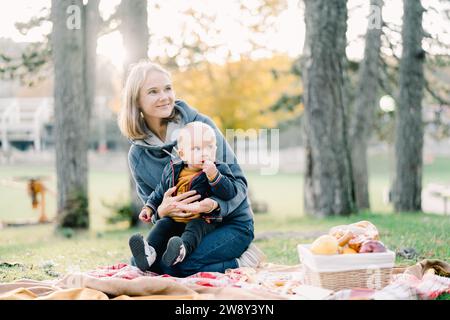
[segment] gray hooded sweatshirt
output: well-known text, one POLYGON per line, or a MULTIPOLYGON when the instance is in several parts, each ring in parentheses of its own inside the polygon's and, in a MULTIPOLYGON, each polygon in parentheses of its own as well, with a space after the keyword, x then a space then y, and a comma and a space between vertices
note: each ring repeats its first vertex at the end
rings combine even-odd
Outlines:
MULTIPOLYGON (((178 122, 169 122, 165 142, 162 141, 154 135, 148 130, 149 136, 143 140, 131 140, 131 146, 128 155, 128 161, 131 172, 136 184, 138 194, 144 205, 147 199, 156 187, 160 181, 164 167, 176 154, 174 147, 176 148, 177 131, 186 124, 190 122, 197 121, 203 122, 211 126, 215 130, 217 141, 217 149, 216 160, 227 163, 236 179, 237 195, 229 201, 225 201, 215 196, 210 197, 219 203, 220 211, 224 224, 228 221, 253 221, 253 214, 248 197, 247 188, 247 182, 232 150, 221 133, 212 120, 180 100, 175 100, 175 107, 179 115, 178 122)), ((156 213, 155 218, 157 221, 159 218, 156 213)))

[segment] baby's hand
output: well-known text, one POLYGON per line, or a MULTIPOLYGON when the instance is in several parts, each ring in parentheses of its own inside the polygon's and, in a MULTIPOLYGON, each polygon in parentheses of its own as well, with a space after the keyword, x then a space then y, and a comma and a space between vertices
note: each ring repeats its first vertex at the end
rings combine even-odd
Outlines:
POLYGON ((152 210, 150 208, 146 207, 143 207, 139 215, 139 219, 145 223, 149 223, 151 220, 152 210))
POLYGON ((209 161, 211 160, 206 160, 203 164, 202 169, 203 167, 203 173, 204 171, 208 178, 208 179, 212 181, 217 175, 218 171, 214 163, 215 162, 209 161))

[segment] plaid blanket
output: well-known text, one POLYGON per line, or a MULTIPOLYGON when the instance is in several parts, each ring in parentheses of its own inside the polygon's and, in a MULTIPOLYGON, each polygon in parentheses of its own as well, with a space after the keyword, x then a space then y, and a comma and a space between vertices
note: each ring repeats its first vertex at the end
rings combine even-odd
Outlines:
POLYGON ((143 272, 133 266, 124 263, 120 263, 115 265, 100 267, 86 273, 89 276, 97 278, 117 278, 130 280, 144 276, 156 278, 168 279, 185 286, 198 286, 218 288, 230 287, 248 289, 257 289, 266 291, 274 294, 287 296, 295 294, 294 289, 302 284, 302 274, 298 266, 279 266, 271 264, 265 264, 264 268, 259 270, 244 267, 235 269, 228 269, 225 273, 211 272, 200 272, 184 278, 173 277, 166 274, 161 275, 151 272, 143 272))
MULTIPOLYGON (((108 267, 103 267, 87 273, 96 277, 113 277, 127 279, 132 279, 142 276, 170 279, 180 284, 187 286, 199 285, 199 286, 220 288, 231 287, 249 289, 257 289, 284 296, 291 299, 301 298, 297 295, 303 286, 303 275, 300 270, 278 271, 274 270, 266 271, 260 271, 250 268, 229 269, 226 273, 206 272, 200 272, 185 278, 178 278, 167 275, 159 275, 149 272, 143 272, 135 267, 125 264, 120 264, 108 267)), ((327 299, 338 300, 356 299, 395 300, 425 300, 434 299, 444 293, 450 293, 450 278, 426 272, 420 280, 418 272, 411 272, 416 266, 407 269, 405 273, 394 275, 391 284, 380 290, 357 288, 342 290, 328 295, 327 299)))
POLYGON ((225 274, 213 272, 200 272, 185 278, 178 278, 165 274, 161 275, 151 272, 144 272, 133 266, 124 263, 120 263, 115 265, 100 267, 86 273, 89 276, 100 278, 116 278, 132 280, 133 279, 144 276, 158 278, 170 279, 176 282, 186 285, 199 285, 209 287, 220 287, 235 286, 240 287, 236 284, 244 277, 236 277, 237 272, 230 272, 225 274))
POLYGON ((362 289, 354 288, 334 292, 321 288, 308 286, 304 284, 301 266, 286 266, 267 264, 258 269, 246 268, 231 269, 224 273, 206 272, 201 272, 185 278, 180 278, 141 271, 137 268, 124 263, 98 268, 88 272, 68 274, 60 279, 41 281, 23 279, 10 283, 0 283, 0 300, 5 299, 107 299, 111 298, 124 299, 136 298, 149 299, 288 299, 296 300, 309 299, 395 299, 434 299, 444 293, 450 293, 450 278, 446 276, 448 264, 440 262, 439 273, 426 271, 437 264, 425 261, 407 269, 404 273, 396 275, 388 286, 381 290, 362 289))
POLYGON ((257 281, 267 278, 264 274, 286 274, 282 277, 275 277, 279 279, 292 277, 295 273, 292 269, 298 270, 298 266, 279 266, 267 264, 263 270, 257 270, 250 268, 243 268, 231 270, 225 273, 201 272, 185 278, 178 278, 167 275, 159 275, 148 272, 142 272, 134 266, 121 263, 115 265, 97 268, 87 272, 77 272, 69 273, 58 279, 40 281, 27 279, 22 279, 7 283, 0 283, 0 300, 34 299, 38 300, 117 299, 201 299, 240 300, 289 299, 288 292, 280 289, 284 287, 275 278, 264 280, 265 287, 257 281))
POLYGON ((450 278, 445 276, 438 275, 443 274, 447 275, 446 271, 449 267, 447 263, 437 260, 424 260, 409 268, 403 273, 394 276, 390 284, 381 290, 361 289, 350 289, 342 290, 332 295, 330 299, 340 300, 357 299, 392 300, 430 300, 435 299, 440 295, 444 293, 450 293, 450 278), (433 268, 440 271, 437 275, 436 272, 430 272, 433 268))
MULTIPOLYGON (((208 272, 200 272, 185 278, 179 278, 166 275, 160 275, 150 272, 142 272, 138 268, 125 264, 118 264, 113 266, 101 267, 86 274, 99 278, 105 277, 112 278, 132 279, 142 276, 170 279, 180 284, 187 286, 199 285, 199 286, 220 288, 231 287, 249 289, 258 289, 285 296, 295 299, 303 282, 303 275, 300 269, 292 269, 287 272, 285 270, 277 271, 269 268, 270 271, 260 271, 250 268, 229 269, 226 273, 208 272)), ((357 288, 342 290, 328 296, 328 298, 337 300, 346 299, 416 300, 423 300, 434 299, 443 293, 450 293, 450 278, 426 272, 438 263, 431 264, 425 260, 409 268, 403 273, 394 276, 391 284, 380 290, 357 288)))

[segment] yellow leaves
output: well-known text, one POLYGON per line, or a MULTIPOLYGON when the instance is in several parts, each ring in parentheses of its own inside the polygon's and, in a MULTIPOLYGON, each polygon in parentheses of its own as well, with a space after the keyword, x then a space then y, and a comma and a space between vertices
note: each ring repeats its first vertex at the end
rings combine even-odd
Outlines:
POLYGON ((294 112, 282 111, 272 112, 268 110, 283 93, 296 94, 301 92, 300 81, 293 75, 289 71, 293 62, 291 58, 284 56, 275 56, 271 58, 256 60, 244 58, 236 62, 229 62, 223 65, 216 65, 205 63, 194 68, 173 74, 174 87, 178 98, 182 99, 202 112, 211 117, 222 130, 229 128, 240 128, 244 129, 253 128, 268 128, 275 127, 280 120, 285 120, 294 116, 300 112, 300 106, 296 107, 294 112))

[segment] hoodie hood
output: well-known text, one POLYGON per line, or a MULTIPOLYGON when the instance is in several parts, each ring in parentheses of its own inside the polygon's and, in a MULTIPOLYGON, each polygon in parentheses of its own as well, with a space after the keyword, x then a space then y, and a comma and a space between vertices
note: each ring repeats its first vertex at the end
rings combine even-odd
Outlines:
MULTIPOLYGON (((173 139, 172 141, 161 144, 156 144, 152 142, 154 135, 149 131, 149 137, 145 139, 129 139, 130 143, 135 146, 146 149, 154 151, 161 151, 170 154, 172 153, 173 148, 177 143, 176 139, 173 139)), ((191 107, 181 100, 175 100, 174 108, 178 111, 180 126, 183 126, 187 123, 194 121, 198 114, 197 110, 191 107)), ((171 134, 173 137, 173 133, 168 133, 171 134)))

